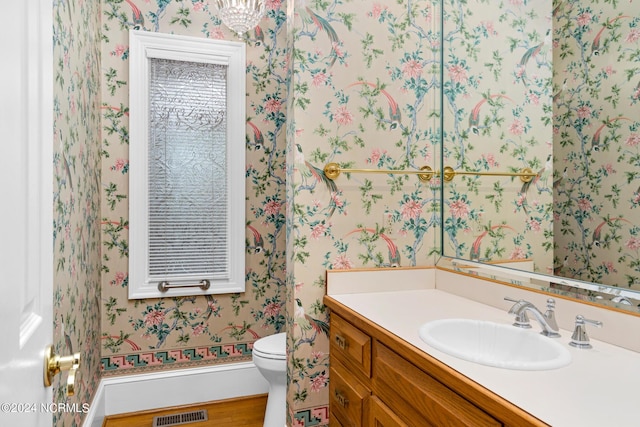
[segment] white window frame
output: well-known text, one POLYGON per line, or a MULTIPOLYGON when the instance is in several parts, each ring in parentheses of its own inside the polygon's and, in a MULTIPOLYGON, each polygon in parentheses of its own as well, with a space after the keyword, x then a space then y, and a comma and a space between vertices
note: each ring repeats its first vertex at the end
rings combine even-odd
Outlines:
POLYGON ((135 299, 245 292, 245 150, 246 94, 245 90, 246 44, 238 42, 223 41, 161 33, 130 30, 130 111, 129 228, 129 299, 135 299), (227 156, 228 220, 227 224, 229 268, 229 277, 222 279, 207 278, 171 280, 171 285, 181 285, 163 292, 159 291, 157 279, 151 280, 149 276, 148 178, 149 116, 149 61, 153 58, 224 65, 228 66, 227 87, 227 156), (196 286, 203 279, 209 280, 211 286, 206 290, 196 286))

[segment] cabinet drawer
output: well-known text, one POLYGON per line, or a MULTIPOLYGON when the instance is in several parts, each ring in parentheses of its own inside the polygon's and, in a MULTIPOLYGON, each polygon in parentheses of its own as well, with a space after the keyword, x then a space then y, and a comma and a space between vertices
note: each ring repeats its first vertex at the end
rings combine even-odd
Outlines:
POLYGON ((396 415, 381 401, 373 395, 370 400, 369 413, 369 421, 367 425, 371 427, 410 427, 405 423, 396 415))
POLYGON ((348 372, 341 364, 336 362, 331 364, 330 368, 329 397, 330 410, 338 420, 340 424, 347 426, 367 426, 364 422, 365 408, 371 393, 361 382, 351 375, 348 372))
POLYGON ((332 313, 331 317, 330 332, 330 351, 332 356, 337 356, 347 367, 356 369, 362 373, 366 378, 370 378, 371 374, 371 337, 358 329, 339 316, 332 313))
POLYGON ((425 425, 442 426, 501 426, 501 423, 435 379, 382 344, 376 341, 373 382, 374 394, 378 395, 395 413, 403 415, 403 419, 410 425, 421 426, 425 425))

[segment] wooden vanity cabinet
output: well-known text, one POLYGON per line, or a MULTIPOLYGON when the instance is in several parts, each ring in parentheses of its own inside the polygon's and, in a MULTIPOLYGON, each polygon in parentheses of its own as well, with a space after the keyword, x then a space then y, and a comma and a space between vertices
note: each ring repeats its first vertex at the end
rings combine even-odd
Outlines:
POLYGON ((404 341, 326 295, 323 301, 331 311, 330 324, 330 426, 402 427, 451 426, 504 426, 523 427, 548 425, 425 353, 404 341))
POLYGON ((371 354, 372 344, 371 337, 336 314, 332 314, 330 325, 330 377, 329 386, 330 420, 331 425, 360 427, 369 425, 365 418, 371 394, 371 354))

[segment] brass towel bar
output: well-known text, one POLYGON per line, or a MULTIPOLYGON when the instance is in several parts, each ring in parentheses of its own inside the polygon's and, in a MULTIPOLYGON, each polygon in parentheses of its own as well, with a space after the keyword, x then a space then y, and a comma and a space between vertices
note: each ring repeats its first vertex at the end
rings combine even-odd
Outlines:
MULTIPOLYGON (((434 171, 430 166, 423 166, 418 170, 404 170, 382 169, 358 169, 342 168, 336 163, 331 162, 325 165, 324 170, 325 176, 332 180, 336 180, 341 173, 368 173, 391 174, 416 174, 422 182, 426 182, 435 176, 441 176, 440 172, 434 171)), ((447 182, 452 181, 456 175, 498 176, 507 176, 520 177, 521 181, 526 183, 531 181, 538 175, 529 168, 524 168, 519 172, 496 172, 462 171, 455 171, 450 165, 443 168, 442 177, 447 182)))

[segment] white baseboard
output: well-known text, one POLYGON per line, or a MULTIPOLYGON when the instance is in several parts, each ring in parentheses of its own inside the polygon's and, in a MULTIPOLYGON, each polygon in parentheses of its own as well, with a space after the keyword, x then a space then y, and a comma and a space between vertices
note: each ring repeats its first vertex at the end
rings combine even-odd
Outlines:
POLYGON ((268 384, 252 362, 213 366, 108 378, 103 378, 100 382, 92 403, 83 424, 86 427, 100 427, 105 416, 173 406, 184 405, 268 393, 268 384))

